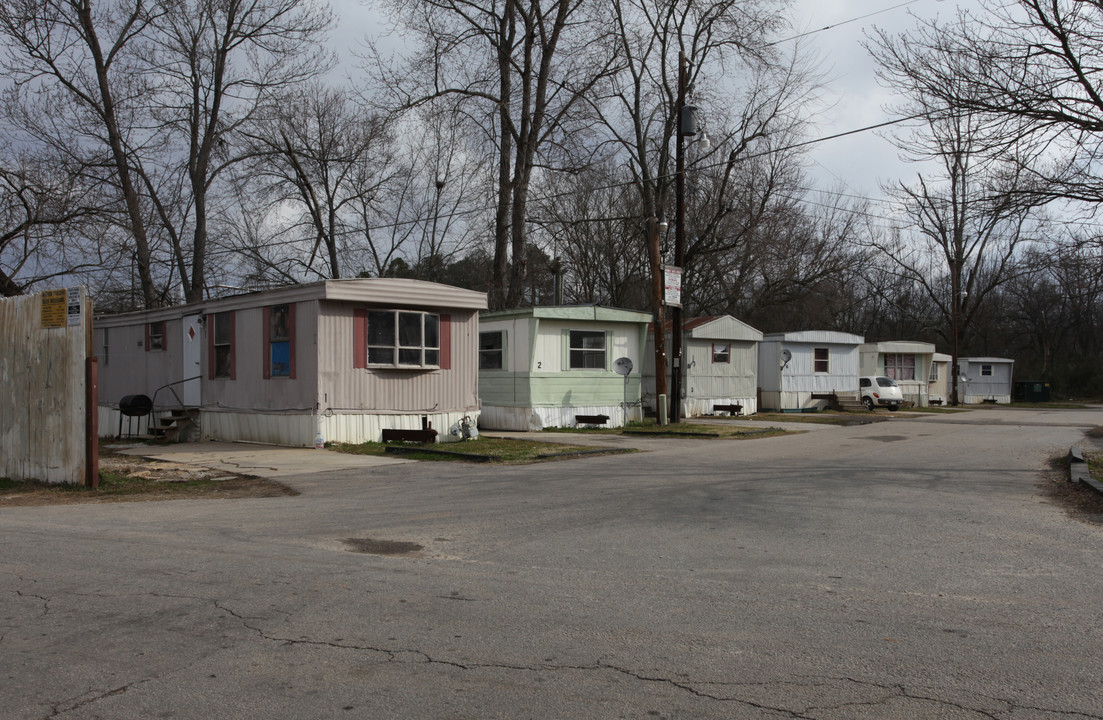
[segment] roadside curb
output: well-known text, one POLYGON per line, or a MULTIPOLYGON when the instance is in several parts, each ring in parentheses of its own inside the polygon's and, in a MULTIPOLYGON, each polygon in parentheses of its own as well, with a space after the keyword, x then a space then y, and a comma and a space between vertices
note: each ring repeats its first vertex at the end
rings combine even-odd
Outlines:
POLYGON ((1083 455, 1081 448, 1077 446, 1070 447, 1068 456, 1069 466, 1069 481, 1075 483, 1079 483, 1088 487, 1098 493, 1103 495, 1103 483, 1102 483, 1091 478, 1088 464, 1083 455))

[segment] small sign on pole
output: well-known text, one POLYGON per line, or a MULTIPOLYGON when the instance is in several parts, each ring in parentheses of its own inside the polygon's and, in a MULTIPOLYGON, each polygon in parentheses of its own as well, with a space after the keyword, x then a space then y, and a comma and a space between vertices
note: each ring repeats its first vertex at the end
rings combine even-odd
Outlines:
POLYGON ((682 268, 670 265, 663 265, 664 289, 664 304, 669 306, 682 307, 681 297, 682 283, 682 268))

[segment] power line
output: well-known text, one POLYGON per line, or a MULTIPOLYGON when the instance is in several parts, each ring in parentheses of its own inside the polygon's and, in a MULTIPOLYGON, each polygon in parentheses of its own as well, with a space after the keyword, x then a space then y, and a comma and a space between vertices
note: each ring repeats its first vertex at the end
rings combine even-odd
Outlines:
MULTIPOLYGON (((872 12, 819 28, 774 41, 766 44, 767 48, 786 42, 795 40, 839 27, 907 6, 922 0, 909 0, 893 6, 872 12)), ((944 0, 936 0, 940 2, 944 0)))

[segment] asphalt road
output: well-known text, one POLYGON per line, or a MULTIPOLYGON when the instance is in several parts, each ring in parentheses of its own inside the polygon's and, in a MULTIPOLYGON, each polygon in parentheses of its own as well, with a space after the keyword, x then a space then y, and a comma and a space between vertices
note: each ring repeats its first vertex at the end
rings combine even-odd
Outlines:
POLYGON ((0 509, 0 718, 289 718, 848 718, 1103 719, 1103 528, 1068 517, 1038 486, 1049 460, 1076 444, 1103 451, 1082 429, 1103 424, 1103 411, 988 410, 851 427, 812 427, 802 435, 742 441, 647 440, 645 452, 515 467, 414 463, 285 478, 303 493, 299 497, 227 501, 181 501, 0 509), (348 538, 413 542, 424 548, 411 556, 385 556, 349 551, 348 538))

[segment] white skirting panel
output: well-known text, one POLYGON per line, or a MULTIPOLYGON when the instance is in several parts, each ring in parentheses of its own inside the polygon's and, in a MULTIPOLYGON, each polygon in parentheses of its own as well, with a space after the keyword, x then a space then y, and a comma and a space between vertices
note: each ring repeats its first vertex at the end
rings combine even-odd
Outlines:
MULTIPOLYGON (((820 410, 826 409, 828 404, 826 400, 812 400, 812 391, 784 391, 780 392, 774 391, 770 392, 764 391, 762 395, 762 409, 767 410, 788 410, 818 408, 820 410)), ((848 393, 840 393, 841 396, 848 393)), ((848 394, 853 396, 853 392, 848 394)))
POLYGON ((609 406, 548 407, 509 407, 484 405, 479 420, 479 430, 526 431, 537 431, 552 427, 572 428, 577 426, 576 415, 605 415, 610 418, 602 427, 623 427, 629 422, 637 422, 643 419, 642 407, 621 405, 609 406))
POLYGON ((727 413, 714 413, 713 409, 714 405, 731 405, 736 404, 744 406, 741 415, 751 415, 758 411, 756 397, 745 398, 696 398, 692 397, 684 400, 682 407, 684 417, 697 417, 701 416, 727 413))
MULTIPOLYGON (((475 428, 479 420, 479 411, 459 411, 444 413, 421 413, 410 415, 324 414, 317 416, 318 428, 326 442, 339 442, 353 444, 382 441, 382 429, 401 429, 418 430, 423 428, 423 417, 430 428, 438 431, 437 442, 455 442, 463 439, 460 426, 464 418, 468 418, 469 425, 475 428)), ((314 433, 311 434, 311 445, 314 441, 314 433)))
POLYGON ((981 404, 986 401, 990 402, 994 400, 998 404, 1011 404, 1011 395, 974 395, 964 394, 964 404, 981 404))
MULTIPOLYGON (((479 411, 404 415, 330 414, 326 415, 232 412, 201 410, 199 439, 208 441, 249 442, 296 447, 313 447, 320 430, 324 442, 358 443, 382 440, 382 429, 421 429, 423 416, 438 433, 437 442, 449 442, 462 440, 460 425, 466 416, 471 427, 476 427, 479 411)), ((98 406, 99 437, 114 438, 119 432, 119 410, 113 407, 98 406)), ((157 427, 157 415, 169 416, 168 411, 140 418, 130 418, 122 417, 122 434, 148 435, 150 426, 157 427)))

